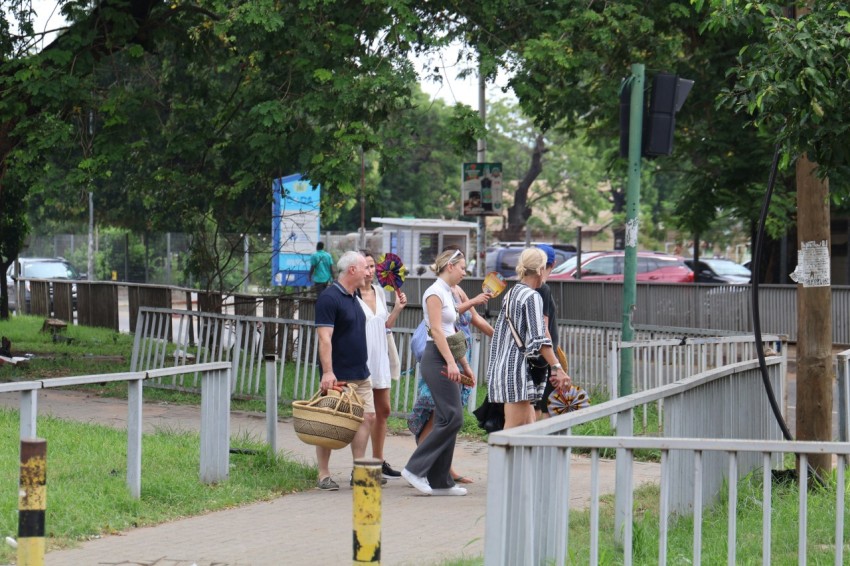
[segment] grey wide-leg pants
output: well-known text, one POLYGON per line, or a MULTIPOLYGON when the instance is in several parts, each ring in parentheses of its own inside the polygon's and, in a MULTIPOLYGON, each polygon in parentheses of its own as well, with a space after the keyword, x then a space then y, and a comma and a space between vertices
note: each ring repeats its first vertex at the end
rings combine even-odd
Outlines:
POLYGON ((417 447, 405 467, 409 471, 418 476, 427 478, 431 487, 437 489, 449 488, 455 485, 450 473, 457 435, 463 424, 463 411, 460 392, 461 384, 451 381, 444 375, 445 361, 433 342, 428 341, 420 365, 423 378, 430 389, 434 402, 434 424, 431 432, 417 447))

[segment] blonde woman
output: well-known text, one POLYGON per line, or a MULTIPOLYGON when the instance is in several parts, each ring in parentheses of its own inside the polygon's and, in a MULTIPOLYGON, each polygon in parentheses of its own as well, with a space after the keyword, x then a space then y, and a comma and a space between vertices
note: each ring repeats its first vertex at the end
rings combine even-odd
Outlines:
MULTIPOLYGON (((493 335, 493 329, 487 321, 476 311, 476 306, 486 304, 493 296, 489 293, 481 293, 470 300, 461 286, 454 286, 452 290, 458 315, 456 325, 466 336, 468 350, 466 358, 461 360, 461 372, 474 378, 474 373, 469 363, 473 339, 471 326, 474 326, 488 337, 493 335)), ((420 375, 417 381, 417 394, 415 403, 408 417, 408 427, 415 437, 417 444, 423 441, 430 433, 434 424, 434 401, 428 386, 420 375)), ((461 406, 466 406, 474 387, 462 384, 461 393, 461 406)), ((472 479, 456 472, 452 467, 451 474, 455 483, 473 483, 472 479)), ((446 248, 454 252, 457 247, 446 248)))
POLYGON ((541 399, 545 382, 536 383, 527 368, 526 357, 541 355, 551 367, 549 380, 554 387, 561 389, 568 387, 571 381, 558 361, 545 328, 542 297, 535 291, 544 283, 547 255, 539 248, 528 248, 521 253, 516 269, 520 281, 503 297, 503 305, 495 324, 489 352, 487 375, 488 379, 488 395, 490 401, 504 403, 505 419, 505 429, 535 422, 534 405, 541 399), (517 334, 516 339, 509 320, 517 334))
POLYGON ((467 494, 467 489, 455 485, 450 471, 457 435, 463 423, 461 396, 461 374, 458 361, 452 354, 447 338, 457 332, 457 311, 452 289, 460 283, 465 275, 466 263, 463 253, 459 250, 446 250, 438 256, 431 268, 437 275, 437 280, 424 292, 422 300, 425 320, 429 333, 420 366, 422 377, 430 389, 434 402, 434 426, 429 435, 420 442, 402 472, 402 477, 418 490, 427 495, 462 496, 467 494))

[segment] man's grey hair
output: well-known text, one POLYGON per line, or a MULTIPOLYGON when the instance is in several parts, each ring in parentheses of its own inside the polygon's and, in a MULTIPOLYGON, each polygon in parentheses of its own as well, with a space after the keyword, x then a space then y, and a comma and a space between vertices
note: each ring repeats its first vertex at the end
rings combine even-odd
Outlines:
POLYGON ((347 272, 348 268, 352 266, 357 264, 359 260, 363 258, 363 256, 360 252, 354 251, 347 251, 342 255, 338 261, 337 265, 338 273, 343 274, 347 272))

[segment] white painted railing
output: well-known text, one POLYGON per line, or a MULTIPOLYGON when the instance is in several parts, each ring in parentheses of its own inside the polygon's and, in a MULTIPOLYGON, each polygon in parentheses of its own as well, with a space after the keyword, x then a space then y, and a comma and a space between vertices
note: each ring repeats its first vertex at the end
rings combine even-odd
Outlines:
POLYGON ((838 440, 844 442, 850 442, 850 350, 846 350, 836 355, 836 362, 835 366, 837 385, 838 409, 838 440))
MULTIPOLYGON (((693 514, 695 522, 705 506, 713 504, 725 480, 731 485, 757 468, 779 466, 783 453, 829 453, 845 456, 850 454, 850 446, 827 443, 781 443, 781 433, 763 391, 758 361, 746 361, 704 372, 683 380, 522 427, 490 435, 485 552, 485 564, 564 564, 569 548, 568 502, 571 452, 573 448, 587 449, 594 460, 594 483, 598 472, 598 450, 606 448, 617 449, 615 488, 615 533, 606 533, 622 544, 624 563, 630 564, 633 540, 632 469, 635 449, 654 449, 662 452, 660 483, 663 534, 670 517, 693 514), (663 438, 633 438, 634 411, 664 399, 663 438), (571 436, 576 426, 606 418, 617 415, 616 438, 571 436)), ((769 381, 777 392, 785 379, 785 361, 780 355, 767 358, 769 381)), ((599 518, 598 482, 590 508, 591 522, 599 518)), ((698 547, 700 532, 696 528, 694 546, 698 547)))
POLYGON ((230 410, 230 363, 217 362, 185 367, 176 367, 140 372, 89 375, 0 384, 0 394, 20 393, 20 438, 35 438, 37 434, 38 392, 42 390, 96 383, 127 381, 128 387, 128 413, 127 484, 132 497, 139 499, 141 491, 143 403, 143 381, 178 376, 196 372, 201 375, 200 480, 206 483, 216 483, 226 480, 229 474, 230 410))
MULTIPOLYGON (((139 310, 131 360, 131 372, 226 360, 232 367, 232 394, 242 396, 259 396, 265 379, 263 360, 265 354, 275 354, 279 362, 275 383, 278 397, 286 401, 310 398, 318 386, 318 343, 314 322, 310 320, 215 314, 193 311, 144 307, 139 310)), ((639 379, 635 391, 652 386, 643 375, 648 367, 663 368, 665 380, 683 370, 706 369, 718 360, 755 359, 752 336, 740 338, 712 338, 709 330, 652 327, 636 329, 636 340, 663 340, 637 348, 635 368, 639 379), (684 355, 685 349, 692 354, 692 359, 684 355)), ((611 376, 617 371, 619 355, 612 355, 620 337, 619 327, 612 324, 559 321, 560 343, 568 357, 568 370, 574 382, 592 393, 610 393, 611 376)), ((410 346, 413 329, 395 328, 394 333, 400 356, 402 376, 392 387, 391 400, 393 413, 407 414, 415 401, 417 368, 410 346)), ((486 336, 477 334, 472 349, 472 362, 481 383, 485 377, 489 342, 486 336)), ((197 391, 199 375, 190 372, 149 383, 156 386, 197 391)), ((779 337, 771 336, 764 339, 774 346, 779 337)))
MULTIPOLYGON (((738 335, 736 336, 696 337, 685 336, 669 339, 646 339, 640 338, 630 342, 612 341, 609 346, 608 381, 607 389, 613 398, 618 397, 621 350, 630 350, 633 358, 633 374, 632 391, 636 392, 656 388, 696 374, 742 361, 757 359, 755 335, 738 335)), ((783 364, 787 364, 787 337, 775 335, 764 335, 761 340, 765 351, 782 358, 783 364)))
MULTIPOLYGON (((847 467, 850 462, 850 443, 723 440, 691 438, 551 436, 527 435, 521 442, 524 451, 551 452, 551 456, 538 460, 562 466, 559 482, 549 486, 547 496, 557 503, 551 515, 544 515, 540 509, 530 505, 512 520, 504 513, 494 513, 491 509, 512 507, 506 502, 516 496, 535 497, 531 489, 516 488, 498 492, 493 491, 493 479, 502 480, 511 473, 499 473, 495 467, 506 462, 499 456, 491 457, 488 479, 488 506, 485 541, 485 565, 525 565, 566 564, 571 553, 567 504, 570 452, 574 449, 590 450, 591 469, 590 532, 587 564, 600 564, 600 543, 612 541, 618 533, 600 531, 599 464, 601 450, 617 449, 632 461, 636 450, 661 450, 659 511, 657 532, 642 534, 658 536, 657 563, 709 564, 702 556, 704 531, 701 497, 707 474, 702 464, 706 458, 715 458, 724 465, 727 477, 743 477, 741 458, 760 459, 761 496, 757 504, 762 507, 761 542, 761 557, 738 555, 738 482, 729 482, 725 500, 727 508, 726 533, 726 563, 731 566, 740 563, 759 563, 768 566, 775 563, 773 553, 776 538, 797 540, 797 563, 802 566, 810 563, 808 495, 810 480, 807 463, 809 454, 831 454, 836 462, 835 479, 827 488, 834 499, 834 515, 818 517, 818 521, 833 521, 831 548, 836 566, 846 564, 844 558, 848 537, 845 532, 847 467), (694 460, 694 471, 687 479, 692 486, 694 505, 691 556, 670 556, 668 535, 677 518, 670 505, 669 479, 677 473, 670 464, 671 455, 681 453, 694 460), (797 533, 773 532, 773 462, 790 454, 799 459, 797 533)), ((605 546, 621 549, 622 557, 607 556, 605 560, 628 565, 634 564, 634 534, 632 520, 635 516, 631 477, 625 480, 626 507, 630 520, 624 521, 621 539, 605 546)), ((825 550, 822 542, 816 550, 825 550)))
MULTIPOLYGON (((196 362, 227 362, 232 368, 232 395, 259 396, 264 389, 267 396, 272 392, 261 384, 274 385, 276 397, 287 401, 311 398, 318 387, 318 339, 314 322, 306 320, 215 314, 192 311, 143 307, 139 312, 130 369, 134 371, 175 367, 190 369, 149 384, 155 386, 185 390, 197 390, 199 375, 191 370, 196 362), (268 355, 276 356, 274 380, 268 380, 268 368, 263 362, 268 355)), ((394 332, 400 356, 402 376, 393 386, 391 397, 393 412, 406 413, 411 410, 416 391, 416 362, 409 347, 413 330, 397 328, 394 332)), ((473 356, 481 350, 473 347, 473 356)))

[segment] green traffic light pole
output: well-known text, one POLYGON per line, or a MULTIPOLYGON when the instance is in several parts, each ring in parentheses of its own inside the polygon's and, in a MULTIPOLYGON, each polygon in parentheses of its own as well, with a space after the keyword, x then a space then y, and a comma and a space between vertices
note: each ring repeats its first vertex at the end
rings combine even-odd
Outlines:
MULTIPOLYGON (((623 342, 633 341, 634 331, 632 320, 636 305, 636 271, 638 236, 638 212, 640 201, 640 187, 644 94, 644 64, 632 64, 632 74, 625 86, 631 88, 630 99, 628 165, 628 175, 626 199, 625 248, 624 266, 623 311, 621 338, 623 342)), ((632 394, 633 360, 631 348, 622 348, 620 357, 619 396, 632 394)))
MULTIPOLYGON (((636 304, 636 273, 638 234, 638 213, 640 198, 640 173, 642 146, 644 91, 644 81, 645 73, 643 64, 632 64, 632 74, 621 87, 630 90, 630 98, 628 160, 628 178, 627 182, 623 298, 623 318, 621 332, 621 342, 633 341, 634 333, 632 318, 636 304)), ((631 524, 632 510, 630 499, 632 488, 632 465, 625 450, 618 448, 616 461, 615 500, 615 538, 623 547, 625 556, 631 556, 632 536, 626 536, 626 527, 631 524)), ((620 348, 619 398, 632 393, 633 364, 632 348, 620 348)), ((633 436, 633 417, 631 409, 617 414, 616 435, 622 437, 633 436)))

